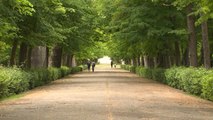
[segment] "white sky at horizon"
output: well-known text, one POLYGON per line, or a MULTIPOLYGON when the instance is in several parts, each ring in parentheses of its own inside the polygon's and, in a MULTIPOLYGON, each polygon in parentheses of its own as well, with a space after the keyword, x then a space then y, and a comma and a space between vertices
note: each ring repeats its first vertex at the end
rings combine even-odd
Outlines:
POLYGON ((111 58, 107 56, 102 57, 104 58, 99 58, 98 61, 100 64, 110 64, 111 62, 111 58))

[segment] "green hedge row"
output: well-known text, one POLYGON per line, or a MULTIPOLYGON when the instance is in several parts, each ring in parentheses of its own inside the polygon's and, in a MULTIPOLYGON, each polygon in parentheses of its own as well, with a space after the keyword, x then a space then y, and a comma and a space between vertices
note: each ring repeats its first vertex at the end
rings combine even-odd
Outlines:
POLYGON ((206 99, 213 101, 213 70, 207 70, 203 68, 182 67, 175 67, 167 69, 160 69, 158 68, 152 69, 141 67, 133 67, 129 65, 122 65, 121 68, 131 71, 132 71, 142 77, 143 77, 155 80, 169 85, 175 88, 180 89, 187 92, 195 95, 200 96, 206 99))
POLYGON ((55 68, 51 67, 47 69, 37 69, 27 70, 25 71, 18 68, 9 68, 1 67, 0 65, 0 98, 1 98, 15 94, 17 94, 30 89, 35 88, 35 87, 44 85, 51 82, 52 81, 60 78, 72 73, 76 73, 77 72, 82 71, 82 69, 81 67, 77 67, 69 68, 64 66, 60 68, 55 68))
POLYGON ((6 68, 0 67, 0 98, 11 95, 11 94, 15 94, 28 90, 29 86, 30 86, 29 83, 30 78, 31 80, 31 75, 28 73, 17 68, 12 68, 14 69, 8 68, 6 68))

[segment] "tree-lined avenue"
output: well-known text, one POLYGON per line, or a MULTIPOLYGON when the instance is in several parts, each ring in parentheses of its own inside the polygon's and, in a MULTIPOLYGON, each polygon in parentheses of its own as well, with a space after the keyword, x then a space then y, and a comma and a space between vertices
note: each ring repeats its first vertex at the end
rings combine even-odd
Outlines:
POLYGON ((176 119, 181 120, 212 120, 213 116, 213 103, 187 94, 181 91, 148 79, 141 78, 136 75, 120 69, 110 68, 110 66, 97 66, 95 73, 85 71, 77 74, 68 76, 62 79, 55 81, 49 85, 37 88, 24 94, 24 96, 20 98, 0 103, 0 119, 3 120, 73 120, 163 120, 172 120, 176 119))

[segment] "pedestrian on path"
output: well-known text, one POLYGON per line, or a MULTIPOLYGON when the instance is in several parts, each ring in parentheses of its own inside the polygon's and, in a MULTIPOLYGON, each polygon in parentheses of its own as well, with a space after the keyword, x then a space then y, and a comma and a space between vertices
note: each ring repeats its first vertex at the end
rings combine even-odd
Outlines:
POLYGON ((92 72, 94 72, 95 64, 96 66, 95 62, 92 62, 92 72))
POLYGON ((111 61, 111 69, 113 66, 113 61, 111 61))
POLYGON ((87 64, 88 71, 90 71, 91 65, 90 59, 89 61, 88 59, 87 64))

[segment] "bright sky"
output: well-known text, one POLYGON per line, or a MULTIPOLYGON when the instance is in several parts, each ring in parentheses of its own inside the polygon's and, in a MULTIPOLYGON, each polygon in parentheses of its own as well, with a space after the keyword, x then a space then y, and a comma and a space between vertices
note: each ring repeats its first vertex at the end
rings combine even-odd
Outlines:
POLYGON ((111 60, 111 58, 107 56, 103 56, 105 57, 98 59, 98 62, 101 64, 110 64, 111 60))

